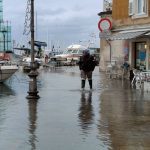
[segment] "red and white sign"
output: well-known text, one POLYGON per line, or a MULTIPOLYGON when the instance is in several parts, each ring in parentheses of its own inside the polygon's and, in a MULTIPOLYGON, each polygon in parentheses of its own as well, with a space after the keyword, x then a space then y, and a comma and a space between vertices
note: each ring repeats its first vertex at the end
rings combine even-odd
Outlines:
POLYGON ((101 32, 103 32, 105 30, 110 30, 112 28, 112 24, 110 20, 107 18, 102 18, 98 23, 98 27, 101 32))

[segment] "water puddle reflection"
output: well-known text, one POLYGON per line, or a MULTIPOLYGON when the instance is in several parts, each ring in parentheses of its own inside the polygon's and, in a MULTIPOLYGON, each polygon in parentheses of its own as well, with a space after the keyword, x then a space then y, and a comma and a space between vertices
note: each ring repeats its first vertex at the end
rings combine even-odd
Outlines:
POLYGON ((28 77, 21 72, 17 72, 17 75, 20 82, 14 82, 11 86, 3 84, 0 87, 0 149, 9 149, 20 150, 24 149, 29 150, 50 150, 48 149, 57 150, 99 150, 97 149, 106 150, 137 150, 142 149, 146 150, 150 149, 149 139, 150 135, 150 93, 133 88, 128 81, 106 79, 104 74, 99 72, 97 68, 94 72, 93 77, 93 92, 89 91, 88 83, 87 82, 85 91, 81 91, 80 86, 80 73, 78 67, 62 67, 61 69, 57 68, 57 70, 41 70, 38 77, 38 87, 40 98, 39 100, 28 100, 26 99, 28 88, 28 77))
POLYGON ((92 131, 92 126, 94 122, 93 121, 94 119, 94 115, 92 103, 92 92, 89 91, 89 92, 82 91, 81 94, 80 106, 79 111, 78 117, 79 119, 79 125, 81 128, 81 130, 85 136, 90 132, 91 129, 92 131))
POLYGON ((6 96, 9 96, 14 95, 15 97, 15 91, 11 88, 13 87, 10 87, 6 84, 0 83, 0 98, 2 98, 6 96))
POLYGON ((29 134, 29 138, 28 142, 31 147, 31 150, 36 150, 36 144, 38 141, 38 139, 36 135, 37 121, 37 110, 38 100, 36 99, 30 99, 29 101, 28 99, 28 104, 29 118, 29 130, 28 128, 29 134))

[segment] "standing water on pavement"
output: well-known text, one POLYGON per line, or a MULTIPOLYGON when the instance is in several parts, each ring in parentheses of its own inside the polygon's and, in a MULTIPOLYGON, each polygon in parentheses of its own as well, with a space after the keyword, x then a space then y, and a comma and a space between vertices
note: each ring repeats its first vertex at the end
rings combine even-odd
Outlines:
POLYGON ((27 75, 20 70, 9 80, 4 85, 0 85, 0 149, 5 150, 82 150, 118 150, 116 149, 126 150, 142 148, 150 148, 149 135, 150 124, 149 93, 142 93, 144 92, 131 88, 127 81, 123 82, 120 80, 113 80, 107 79, 103 73, 100 73, 97 66, 93 73, 93 91, 89 91, 89 86, 87 81, 86 84, 85 91, 81 90, 80 72, 78 67, 60 67, 62 68, 40 70, 37 82, 40 99, 38 100, 27 100, 26 98, 29 84, 28 81, 29 79, 27 75))

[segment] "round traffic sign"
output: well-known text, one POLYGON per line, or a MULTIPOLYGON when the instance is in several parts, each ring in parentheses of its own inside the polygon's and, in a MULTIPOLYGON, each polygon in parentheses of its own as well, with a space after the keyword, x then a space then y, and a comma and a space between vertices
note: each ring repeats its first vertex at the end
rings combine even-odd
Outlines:
POLYGON ((105 30, 110 30, 112 27, 111 21, 107 18, 102 18, 98 23, 98 27, 101 32, 103 32, 105 30))

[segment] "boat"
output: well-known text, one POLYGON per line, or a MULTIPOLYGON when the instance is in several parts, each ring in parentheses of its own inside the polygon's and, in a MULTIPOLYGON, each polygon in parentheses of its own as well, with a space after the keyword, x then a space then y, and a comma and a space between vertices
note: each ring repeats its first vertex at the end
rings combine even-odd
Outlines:
MULTIPOLYGON (((24 59, 23 57, 22 63, 23 71, 28 73, 29 72, 31 71, 31 57, 25 57, 24 59)), ((41 58, 34 58, 35 64, 36 62, 36 66, 37 70, 41 65, 42 67, 43 61, 41 58)))
POLYGON ((87 49, 89 50, 90 54, 94 56, 97 61, 99 62, 99 55, 98 48, 94 48, 81 45, 77 44, 73 44, 69 46, 68 46, 66 50, 66 52, 65 50, 62 54, 53 56, 58 59, 58 58, 61 59, 62 59, 64 65, 68 65, 69 66, 73 65, 77 65, 78 62, 80 58, 83 54, 83 51, 87 49))
POLYGON ((54 57, 50 57, 48 63, 43 64, 43 67, 48 68, 46 67, 53 68, 63 66, 65 66, 66 62, 66 59, 58 57, 56 59, 55 55, 54 57))
POLYGON ((8 53, 4 54, 6 53, 0 53, 0 83, 4 82, 5 81, 11 77, 18 69, 18 66, 16 65, 12 65, 10 59, 10 57, 8 53))
POLYGON ((62 54, 58 55, 55 55, 56 58, 59 58, 63 60, 67 60, 66 61, 65 65, 75 65, 79 60, 79 59, 82 55, 84 50, 88 48, 87 47, 77 44, 73 44, 69 46, 68 46, 66 50, 66 52, 65 50, 62 54))
POLYGON ((3 65, 1 66, 0 67, 0 83, 4 82, 5 81, 13 75, 18 69, 18 67, 14 65, 3 65))
MULTIPOLYGON (((21 67, 23 71, 24 72, 29 73, 31 70, 31 48, 30 48, 23 46, 21 47, 14 47, 13 49, 16 51, 22 51, 21 54, 22 52, 22 57, 19 63, 19 64, 21 67)), ((44 47, 44 49, 47 45, 47 43, 45 42, 38 41, 34 41, 34 45, 36 48, 34 49, 34 53, 35 59, 34 57, 34 62, 36 66, 36 70, 37 69, 42 65, 43 65, 44 61, 43 56, 43 52, 42 47, 44 47)), ((30 40, 29 43, 30 44, 31 44, 30 40)))

